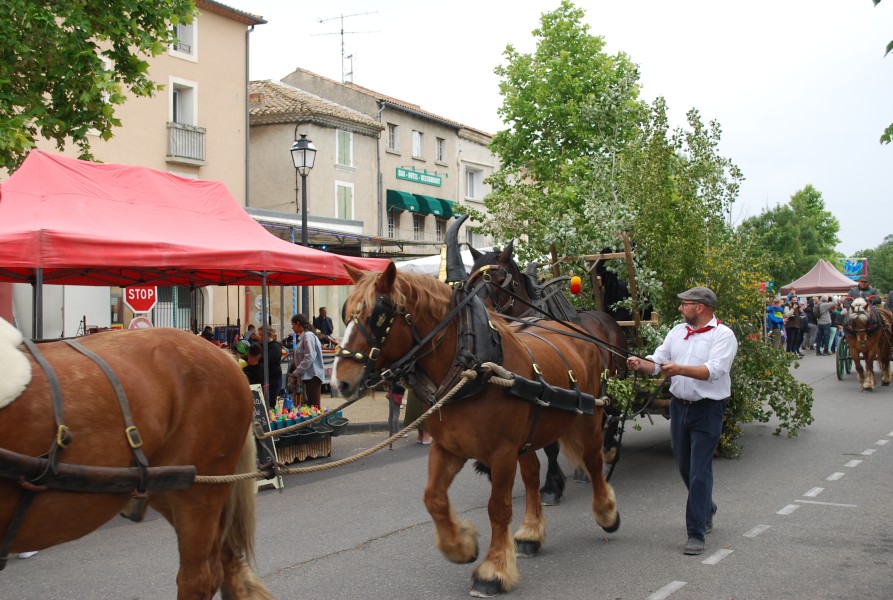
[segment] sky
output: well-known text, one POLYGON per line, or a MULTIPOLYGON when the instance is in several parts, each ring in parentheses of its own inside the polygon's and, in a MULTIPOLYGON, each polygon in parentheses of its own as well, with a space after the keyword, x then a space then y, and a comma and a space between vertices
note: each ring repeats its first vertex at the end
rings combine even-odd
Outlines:
MULTIPOLYGON (((893 231, 893 145, 881 146, 878 138, 893 119, 893 54, 884 58, 885 45, 893 38, 893 0, 874 6, 872 0, 753 0, 734 2, 718 0, 577 0, 592 34, 604 37, 608 54, 625 53, 639 66, 643 100, 664 96, 669 106, 671 127, 683 126, 687 110, 697 108, 704 122, 717 120, 723 131, 719 152, 741 168, 745 178, 733 210, 734 224, 788 201, 792 195, 811 183, 822 195, 826 207, 840 222, 838 251, 850 256, 881 244, 893 231)), ((493 134, 503 128, 497 112, 502 103, 494 68, 503 62, 507 44, 522 52, 534 52, 537 42, 531 32, 539 26, 542 13, 556 10, 560 0, 453 0, 446 2, 395 0, 332 0, 314 3, 291 0, 222 0, 224 4, 264 17, 268 24, 257 26, 251 36, 250 79, 279 79, 299 67, 336 80, 352 70, 354 83, 417 105, 438 115, 493 134)))

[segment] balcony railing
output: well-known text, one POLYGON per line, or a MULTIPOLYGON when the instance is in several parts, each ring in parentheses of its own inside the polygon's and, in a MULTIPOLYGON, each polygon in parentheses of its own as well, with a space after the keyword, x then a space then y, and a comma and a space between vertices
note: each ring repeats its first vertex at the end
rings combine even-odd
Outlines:
POLYGON ((186 159, 196 161, 205 161, 205 138, 206 128, 175 122, 167 122, 168 134, 168 149, 167 154, 169 158, 176 159, 186 159))

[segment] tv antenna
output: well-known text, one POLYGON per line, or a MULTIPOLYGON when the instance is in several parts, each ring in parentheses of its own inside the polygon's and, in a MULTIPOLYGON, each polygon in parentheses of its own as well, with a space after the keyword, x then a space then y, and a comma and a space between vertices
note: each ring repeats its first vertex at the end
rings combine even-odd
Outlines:
POLYGON ((353 53, 345 57, 345 42, 344 38, 345 34, 376 33, 379 31, 345 31, 344 26, 344 19, 353 17, 373 14, 377 14, 377 10, 368 12, 348 14, 342 14, 336 17, 326 18, 322 18, 317 21, 321 24, 335 20, 340 20, 340 31, 317 34, 312 35, 341 35, 341 54, 342 76, 342 83, 353 83, 353 63, 354 55, 353 53), (346 67, 348 59, 350 63, 349 71, 346 67))

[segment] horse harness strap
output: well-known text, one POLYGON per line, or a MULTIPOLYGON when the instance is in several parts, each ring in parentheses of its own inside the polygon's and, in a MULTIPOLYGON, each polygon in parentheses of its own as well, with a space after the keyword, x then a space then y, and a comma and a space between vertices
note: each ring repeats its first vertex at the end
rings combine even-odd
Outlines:
POLYGON ((134 462, 140 473, 140 479, 135 494, 143 495, 147 492, 148 468, 148 462, 142 449, 142 440, 138 430, 134 424, 126 395, 120 381, 106 361, 95 353, 89 350, 75 340, 63 340, 70 346, 96 363, 104 373, 112 386, 119 404, 125 425, 125 436, 134 457, 134 462))

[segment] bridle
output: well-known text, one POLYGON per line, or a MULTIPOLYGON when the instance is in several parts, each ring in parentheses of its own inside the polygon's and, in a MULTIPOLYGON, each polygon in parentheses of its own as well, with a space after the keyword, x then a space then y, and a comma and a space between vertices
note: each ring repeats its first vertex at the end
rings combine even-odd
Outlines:
MULTIPOLYGON (((401 379, 415 372, 417 361, 434 352, 446 335, 446 328, 459 311, 472 301, 479 290, 486 283, 482 282, 468 292, 462 300, 455 304, 445 317, 424 336, 420 335, 412 315, 404 306, 398 306, 390 296, 382 294, 376 296, 375 304, 367 321, 368 327, 363 325, 361 314, 366 305, 362 302, 348 319, 360 332, 369 347, 366 353, 341 346, 336 347, 335 352, 336 358, 348 359, 364 365, 364 372, 359 389, 374 387, 382 382, 401 379), (411 331, 415 345, 387 369, 376 369, 376 362, 398 316, 402 316, 411 331), (422 353, 423 348, 439 334, 439 338, 433 343, 429 349, 422 353)), ((461 290, 465 284, 459 284, 456 289, 461 290)))
POLYGON ((518 281, 506 267, 498 264, 493 265, 485 265, 471 274, 468 280, 468 285, 473 285, 475 281, 479 278, 497 291, 489 296, 494 302, 494 311, 501 314, 507 314, 514 306, 515 299, 517 296, 518 281), (498 291, 505 292, 501 294, 507 298, 503 304, 497 305, 496 301, 498 291), (497 273, 502 272, 505 276, 498 282, 493 278, 492 273, 497 273))

